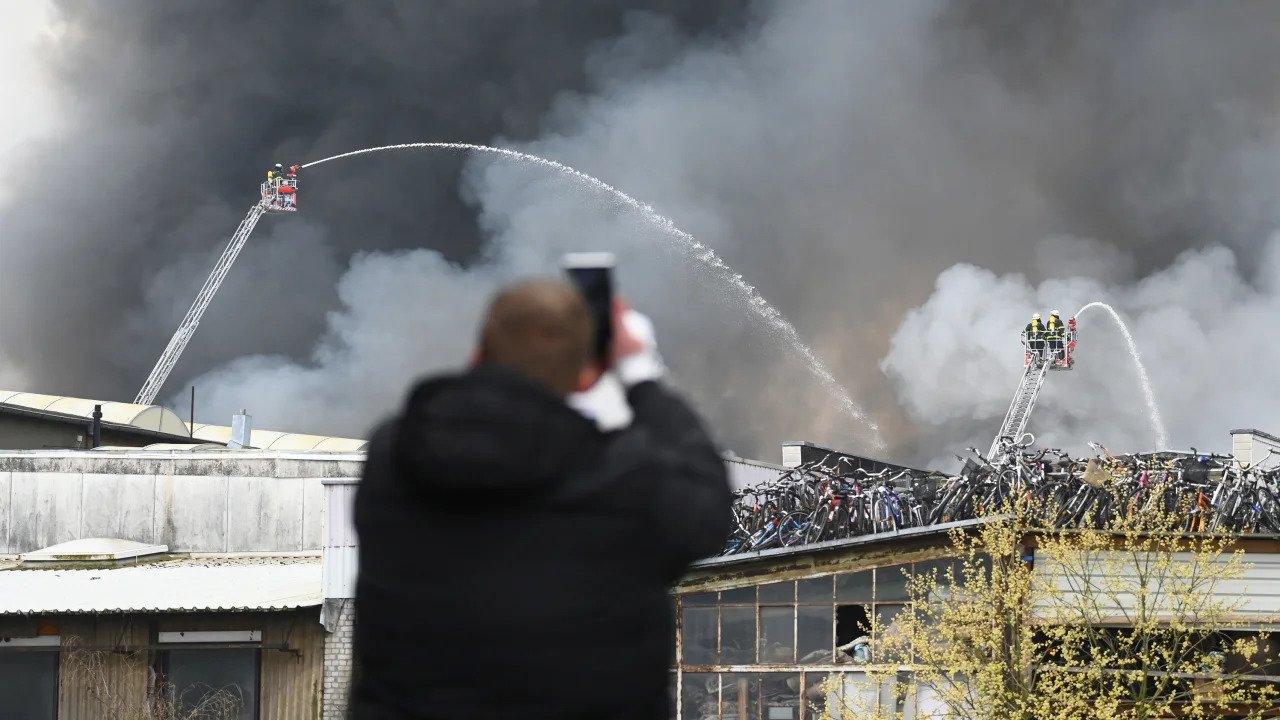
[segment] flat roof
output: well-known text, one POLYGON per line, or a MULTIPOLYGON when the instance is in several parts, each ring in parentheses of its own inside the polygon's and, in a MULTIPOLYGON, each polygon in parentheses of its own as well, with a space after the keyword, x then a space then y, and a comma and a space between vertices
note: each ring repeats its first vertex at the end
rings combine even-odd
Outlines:
POLYGON ((49 567, 49 563, 0 563, 0 615, 79 614, 114 612, 166 612, 282 610, 322 605, 321 555, 209 555, 122 563, 117 566, 85 567, 68 566, 49 567))

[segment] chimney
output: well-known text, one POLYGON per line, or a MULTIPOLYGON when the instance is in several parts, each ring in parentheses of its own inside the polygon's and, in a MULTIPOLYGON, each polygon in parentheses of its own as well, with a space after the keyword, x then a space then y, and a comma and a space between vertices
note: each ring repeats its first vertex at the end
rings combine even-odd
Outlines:
POLYGON ((251 447, 252 417, 248 415, 246 409, 242 409, 238 414, 233 415, 231 430, 231 438, 227 447, 239 449, 251 447))
POLYGON ((98 448, 101 444, 101 431, 102 413, 100 404, 95 404, 92 416, 92 420, 90 428, 91 442, 91 448, 98 448))

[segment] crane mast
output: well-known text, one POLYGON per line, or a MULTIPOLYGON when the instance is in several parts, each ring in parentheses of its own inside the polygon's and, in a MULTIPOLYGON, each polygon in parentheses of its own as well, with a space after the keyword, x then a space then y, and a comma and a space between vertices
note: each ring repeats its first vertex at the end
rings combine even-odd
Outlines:
POLYGON ((251 206, 229 241, 210 274, 135 398, 134 404, 151 405, 175 366, 196 330, 204 314, 262 216, 269 212, 295 212, 297 208, 297 166, 293 166, 287 174, 278 174, 261 185, 261 199, 251 206))

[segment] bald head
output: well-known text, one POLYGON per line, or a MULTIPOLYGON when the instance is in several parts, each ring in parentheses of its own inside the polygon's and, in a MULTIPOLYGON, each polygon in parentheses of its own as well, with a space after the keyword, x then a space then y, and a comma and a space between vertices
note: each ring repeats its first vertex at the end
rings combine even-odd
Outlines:
POLYGON ((591 363, 594 331, 589 311, 581 295, 575 287, 565 282, 549 280, 535 280, 517 284, 502 291, 491 303, 480 334, 479 360, 511 369, 550 389, 557 395, 566 396, 576 390, 580 372, 591 363))

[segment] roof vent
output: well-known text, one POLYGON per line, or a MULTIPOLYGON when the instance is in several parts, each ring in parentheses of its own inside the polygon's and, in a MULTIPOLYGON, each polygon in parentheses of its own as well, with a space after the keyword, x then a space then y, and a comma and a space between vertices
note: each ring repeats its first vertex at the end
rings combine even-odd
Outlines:
POLYGON ((86 538, 62 543, 19 555, 20 559, 25 562, 79 562, 129 559, 168 552, 168 545, 152 545, 134 541, 110 538, 86 538))
POLYGON ((231 437, 227 446, 231 448, 239 449, 251 447, 252 425, 252 416, 248 415, 247 410, 243 409, 237 414, 233 415, 231 430, 231 437))

